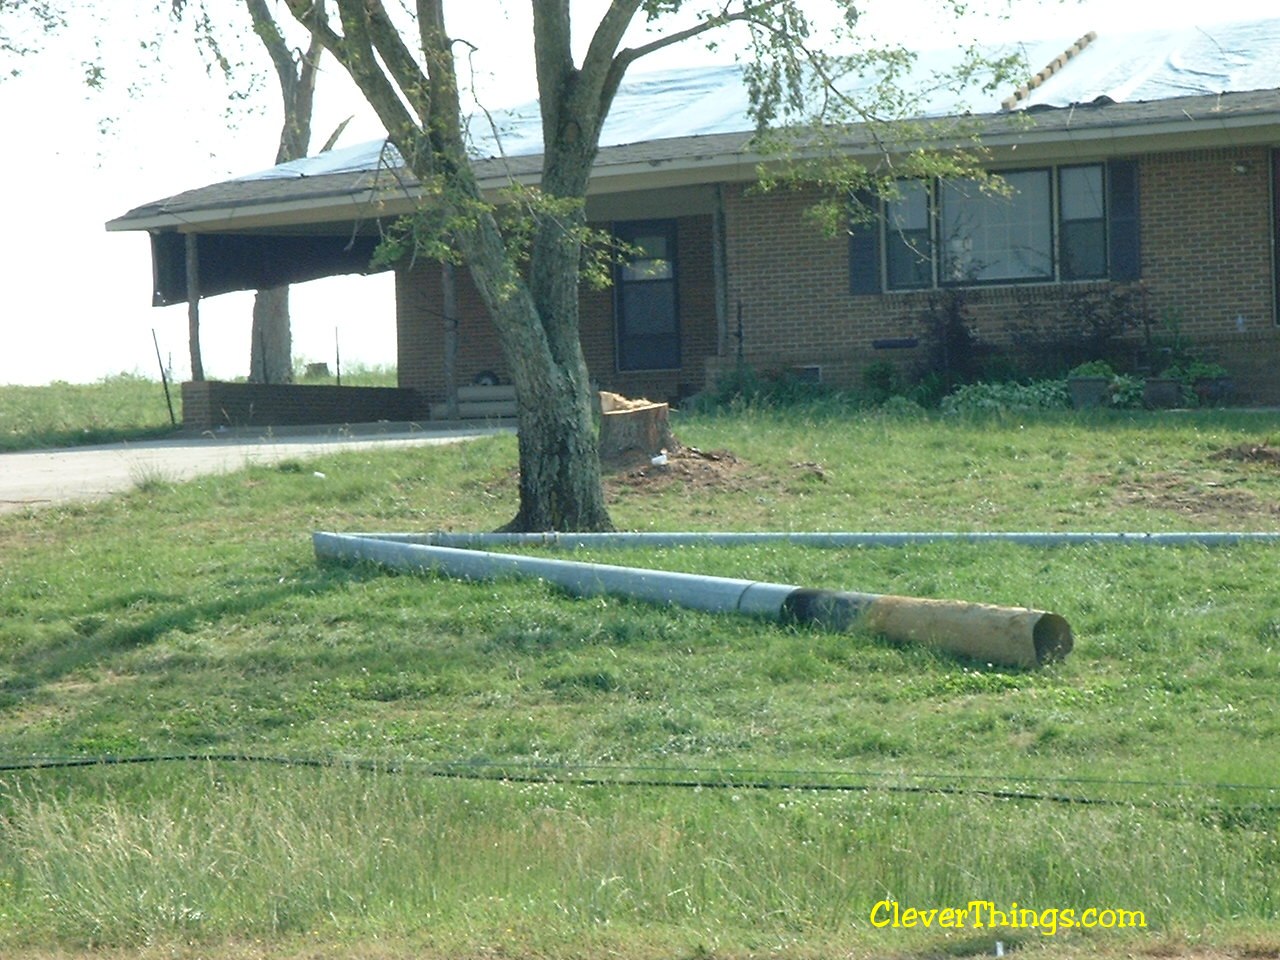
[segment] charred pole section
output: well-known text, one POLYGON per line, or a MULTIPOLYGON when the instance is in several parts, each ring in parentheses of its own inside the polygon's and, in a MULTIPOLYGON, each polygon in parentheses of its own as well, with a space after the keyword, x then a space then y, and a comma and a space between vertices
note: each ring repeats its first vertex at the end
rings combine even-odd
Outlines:
POLYGON ((577 596, 613 595, 719 613, 737 613, 838 631, 864 629, 895 642, 921 644, 988 663, 1030 669, 1066 656, 1074 646, 1071 629, 1064 617, 1043 611, 948 600, 924 599, 807 588, 775 583, 444 547, 398 538, 319 532, 312 535, 317 560, 354 564, 364 562, 403 572, 432 573, 468 580, 482 581, 508 577, 536 578, 554 584, 577 596))

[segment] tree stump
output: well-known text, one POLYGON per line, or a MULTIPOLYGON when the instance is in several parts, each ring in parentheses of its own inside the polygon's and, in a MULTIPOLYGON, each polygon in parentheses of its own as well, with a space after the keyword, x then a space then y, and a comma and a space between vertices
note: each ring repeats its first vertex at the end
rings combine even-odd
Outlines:
POLYGON ((642 399, 628 399, 617 394, 600 391, 601 419, 599 442, 599 453, 602 466, 618 467, 652 462, 653 458, 676 449, 679 445, 670 429, 668 418, 669 405, 642 399))

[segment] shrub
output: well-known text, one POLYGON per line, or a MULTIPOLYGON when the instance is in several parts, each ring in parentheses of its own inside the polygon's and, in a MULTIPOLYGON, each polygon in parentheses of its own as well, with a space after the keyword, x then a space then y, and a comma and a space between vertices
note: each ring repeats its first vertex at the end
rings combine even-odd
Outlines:
POLYGON ((942 400, 941 406, 944 413, 950 415, 980 413, 1067 409, 1072 405, 1064 380, 1042 380, 1024 384, 1013 382, 968 384, 957 389, 942 400))
POLYGON ((1181 363, 1172 364, 1161 371, 1160 377, 1177 381, 1181 388, 1181 403, 1186 406, 1213 405, 1229 399, 1233 389, 1226 368, 1219 364, 1196 359, 1188 359, 1181 363))
POLYGON ((1055 304, 1042 290, 1018 295, 1022 302, 1018 320, 1008 326, 1008 333, 1024 374, 1040 378, 1057 377, 1085 361, 1105 360, 1118 369, 1127 369, 1134 364, 1135 347, 1130 338, 1142 332, 1149 342, 1152 317, 1145 290, 1141 285, 1122 287, 1077 289, 1057 296, 1055 304))
MULTIPOLYGON (((983 380, 995 352, 991 345, 982 342, 973 329, 972 318, 966 292, 960 289, 949 289, 930 297, 919 319, 924 328, 927 357, 920 372, 920 383, 934 381, 941 385, 936 395, 937 400, 958 385, 983 380)), ((923 395, 915 398, 927 403, 929 398, 923 395)))
POLYGON ((739 365, 718 377, 713 387, 699 394, 689 402, 688 407, 693 410, 708 411, 756 406, 775 408, 800 405, 831 398, 836 394, 832 387, 817 381, 807 380, 787 371, 776 374, 762 374, 748 365, 739 365))
POLYGON ((921 419, 927 415, 926 409, 919 403, 905 396, 897 395, 888 398, 875 409, 881 415, 903 419, 921 419))
POLYGON ((1142 378, 1124 375, 1117 375, 1112 378, 1107 402, 1109 406, 1126 409, 1136 409, 1144 406, 1144 382, 1142 378))
POLYGON ((882 404, 892 397, 905 395, 906 388, 902 374, 896 365, 886 360, 878 360, 867 366, 863 373, 863 382, 868 400, 876 404, 882 404))
POLYGON ((1080 364, 1072 368, 1068 374, 1068 378, 1097 377, 1113 378, 1116 374, 1108 362, 1101 360, 1092 360, 1080 364))

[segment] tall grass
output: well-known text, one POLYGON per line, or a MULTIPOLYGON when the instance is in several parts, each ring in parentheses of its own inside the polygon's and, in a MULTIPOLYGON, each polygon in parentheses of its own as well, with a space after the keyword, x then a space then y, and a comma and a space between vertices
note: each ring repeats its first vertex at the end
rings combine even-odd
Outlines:
MULTIPOLYGON (((61 383, 37 387, 0 385, 0 451, 111 442, 129 439, 146 439, 165 435, 173 429, 162 383, 133 374, 119 374, 88 385, 61 383)), ((175 419, 180 425, 182 413, 179 385, 170 383, 169 388, 175 419)))
MULTIPOLYGON (((149 439, 166 436, 182 421, 181 384, 170 383, 168 401, 162 383, 136 374, 118 374, 90 384, 57 383, 43 387, 0 385, 0 451, 149 439), (173 422, 170 418, 168 403, 172 404, 173 422)), ((396 386, 396 374, 393 367, 354 365, 341 371, 341 383, 350 386, 396 386)), ((337 375, 307 378, 300 371, 296 382, 310 384, 336 384, 337 375)))
MULTIPOLYGON (((21 784, 7 806, 0 881, 10 892, 7 925, 54 932, 71 942, 138 944, 168 937, 280 936, 285 934, 430 936, 442 951, 514 948, 558 953, 589 932, 625 943, 631 936, 686 952, 701 942, 737 952, 753 944, 803 942, 819 949, 880 937, 868 923, 871 906, 886 898, 906 905, 963 906, 975 899, 1042 909, 1092 906, 1140 910, 1147 924, 1140 936, 1180 934, 1207 918, 1274 919, 1280 850, 1267 825, 1205 823, 1196 806, 1078 808, 926 794, 624 788, 421 780, 412 775, 325 770, 243 770, 212 764, 146 774, 116 772, 70 778, 74 789, 21 784)), ((970 927, 968 936, 1006 937, 1011 933, 970 927)))
MULTIPOLYGON (((1037 672, 998 669, 856 634, 832 634, 609 599, 573 600, 539 583, 472 584, 316 565, 307 536, 313 529, 488 529, 514 509, 516 445, 506 436, 450 448, 337 454, 180 483, 157 480, 119 499, 0 517, 0 758, 225 753, 377 761, 382 772, 337 764, 319 769, 194 762, 0 773, 0 952, 55 956, 88 943, 205 957, 354 955, 375 941, 391 956, 928 956, 992 951, 993 931, 873 930, 867 920, 880 898, 928 909, 983 899, 1049 908, 1144 910, 1149 928, 1133 935, 1000 931, 1002 939, 1126 953, 1169 948, 1186 935, 1221 947, 1246 936, 1262 952, 1280 947, 1275 885, 1280 815, 1273 747, 1280 737, 1278 553, 1260 545, 1219 550, 938 544, 907 549, 810 551, 786 546, 584 554, 587 558, 789 583, 1036 606, 1064 614, 1077 634, 1068 660, 1037 672), (707 781, 704 788, 580 784, 584 778, 707 781), (506 783, 431 778, 439 768, 509 775, 506 783), (1012 798, 1016 794, 1067 796, 1090 804, 1012 798), (766 780, 792 789, 746 790, 746 780, 766 780), (556 783, 516 783, 529 773, 554 775, 556 783)), ((1280 470, 1222 452, 1276 442, 1279 421, 1262 413, 963 419, 843 413, 811 409, 677 419, 682 441, 737 454, 738 464, 694 483, 662 476, 611 478, 614 521, 637 529, 1277 529, 1280 470)))

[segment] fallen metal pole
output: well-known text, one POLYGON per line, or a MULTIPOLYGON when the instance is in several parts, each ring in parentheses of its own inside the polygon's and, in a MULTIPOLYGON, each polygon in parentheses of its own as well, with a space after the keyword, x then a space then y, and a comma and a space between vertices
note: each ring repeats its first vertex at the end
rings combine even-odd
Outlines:
POLYGON ((899 547, 939 543, 987 544, 1002 543, 1033 547, 1102 545, 1223 547, 1254 544, 1280 545, 1280 532, 1190 531, 1186 532, 990 531, 962 532, 793 532, 771 531, 765 532, 467 533, 442 532, 420 533, 370 533, 362 535, 404 542, 467 548, 505 546, 550 546, 567 549, 594 548, 668 548, 690 546, 738 546, 778 544, 826 548, 899 547))
POLYGON ((434 572, 469 580, 489 580, 507 576, 536 577, 580 596, 609 594, 708 611, 748 614, 786 622, 807 623, 834 630, 864 627, 895 642, 919 643, 994 664, 1030 668, 1064 657, 1074 646, 1070 628, 1064 617, 1043 611, 968 603, 805 588, 783 584, 435 546, 394 536, 318 533, 312 535, 317 559, 350 563, 371 562, 389 569, 411 572, 434 572))

